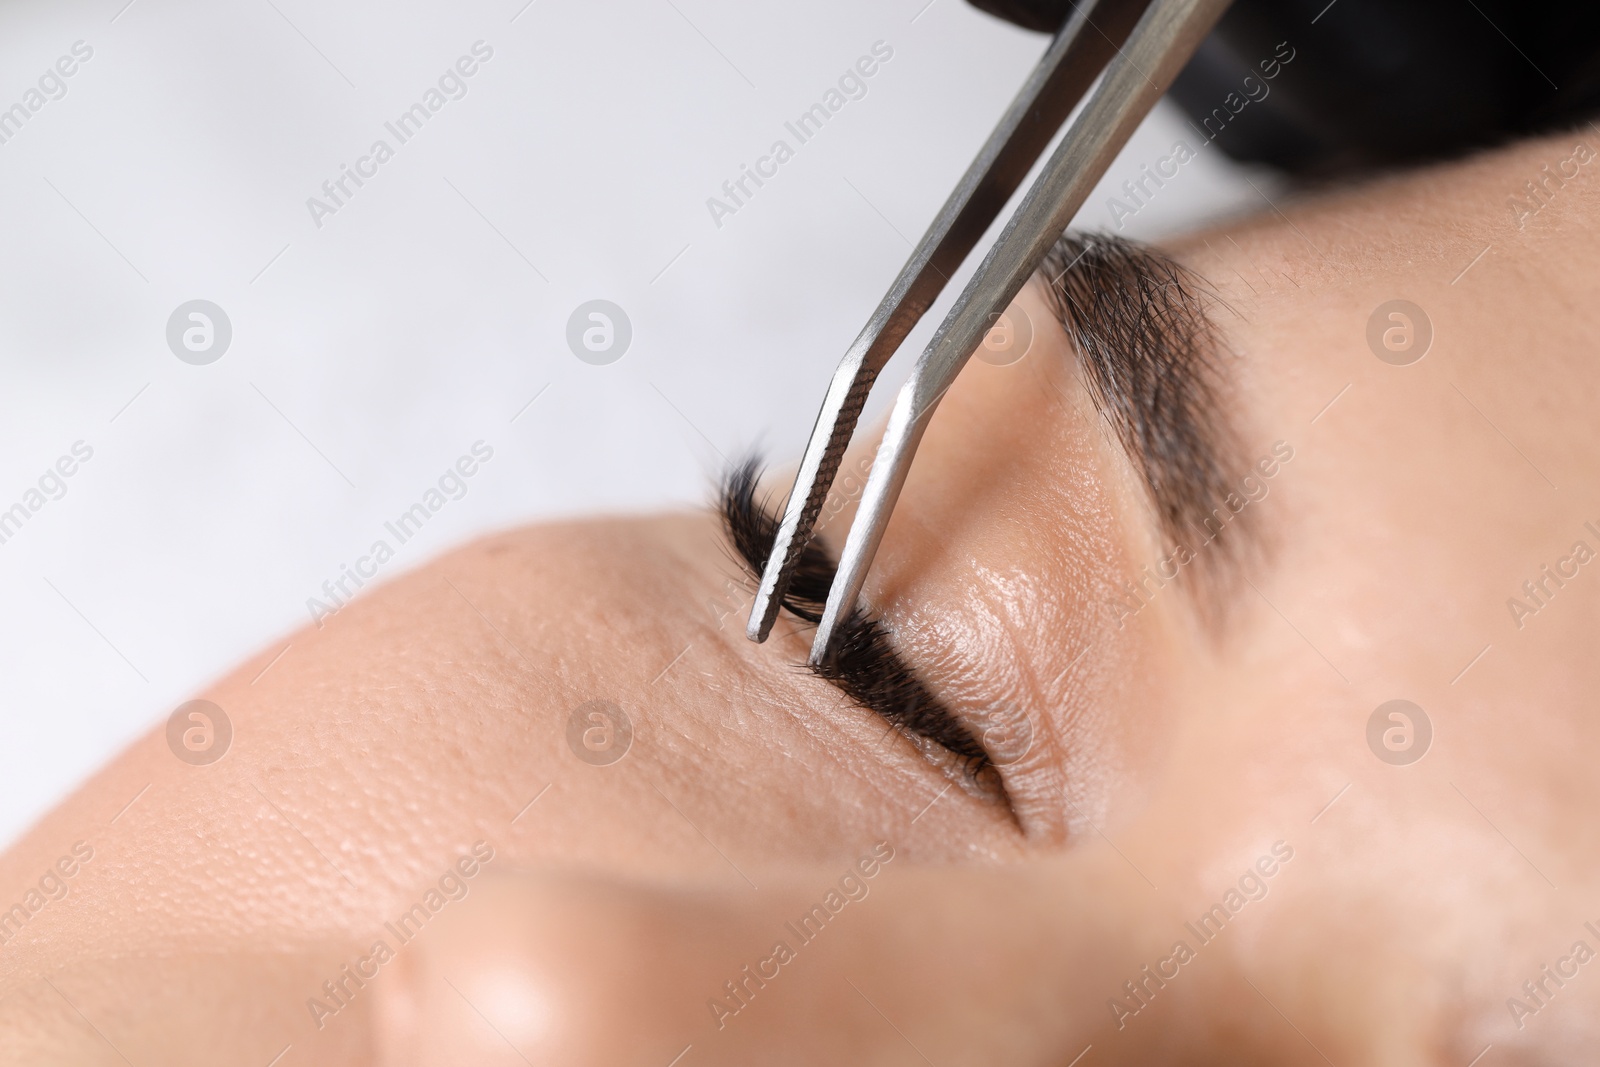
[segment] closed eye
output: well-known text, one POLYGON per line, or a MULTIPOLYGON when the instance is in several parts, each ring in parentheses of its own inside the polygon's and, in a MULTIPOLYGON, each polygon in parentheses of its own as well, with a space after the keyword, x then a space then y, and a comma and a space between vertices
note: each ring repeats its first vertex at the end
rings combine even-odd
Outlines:
MULTIPOLYGON (((1063 234, 1042 264, 1039 280, 1075 358, 1083 387, 1142 482, 1153 511, 1157 537, 1182 546, 1200 530, 1210 548, 1203 564, 1185 571, 1185 583, 1198 595, 1189 602, 1212 622, 1222 619, 1245 565, 1266 552, 1254 519, 1229 523, 1215 511, 1249 471, 1230 412, 1229 388, 1217 354, 1223 349, 1209 309, 1230 310, 1201 276, 1162 252, 1111 234, 1063 234)), ((925 749, 937 746, 1018 816, 994 757, 966 722, 938 699, 897 652, 891 630, 864 606, 839 626, 833 660, 810 669, 925 749)), ((764 570, 779 522, 755 497, 759 465, 752 459, 728 471, 720 495, 721 519, 737 556, 752 581, 764 570)), ((782 608, 812 626, 820 619, 838 565, 823 547, 813 542, 804 549, 782 608)))
MULTIPOLYGON (((880 716, 895 730, 938 745, 950 755, 969 779, 1009 803, 994 762, 981 742, 963 722, 933 694, 895 649, 888 629, 880 619, 859 605, 839 627, 833 654, 824 664, 808 666, 812 672, 838 687, 853 703, 880 716)), ((752 580, 758 579, 774 544, 779 520, 754 498, 761 468, 753 457, 729 470, 720 489, 719 509, 724 528, 738 558, 752 580)), ((814 541, 805 548, 781 606, 796 617, 813 625, 819 621, 837 565, 828 552, 814 541)))

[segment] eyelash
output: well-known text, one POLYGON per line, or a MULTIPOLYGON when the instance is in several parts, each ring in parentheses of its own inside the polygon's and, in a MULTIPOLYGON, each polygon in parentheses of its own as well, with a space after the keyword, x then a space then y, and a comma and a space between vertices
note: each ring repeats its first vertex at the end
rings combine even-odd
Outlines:
MULTIPOLYGON (((920 679, 899 657, 882 622, 858 607, 839 627, 834 654, 825 664, 808 666, 811 672, 835 684, 855 703, 882 716, 895 730, 934 742, 949 752, 969 779, 995 785, 997 771, 984 745, 929 692, 920 679)), ((720 510, 725 530, 740 563, 752 578, 758 578, 777 534, 777 518, 754 500, 761 467, 754 457, 730 468, 720 492, 720 510)), ((831 556, 814 541, 805 547, 782 606, 797 618, 814 625, 819 621, 837 566, 831 556)))

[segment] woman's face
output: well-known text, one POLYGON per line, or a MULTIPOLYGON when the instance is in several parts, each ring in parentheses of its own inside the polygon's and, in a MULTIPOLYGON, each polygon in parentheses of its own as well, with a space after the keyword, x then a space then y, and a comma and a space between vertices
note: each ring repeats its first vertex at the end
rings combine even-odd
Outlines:
MULTIPOLYGON (((0 949, 0 1046, 19 1062, 267 1062, 364 1063, 392 1025, 414 928, 469 912, 498 871, 564 869, 629 884, 626 907, 578 886, 539 898, 575 930, 627 921, 637 957, 542 933, 529 942, 561 946, 477 1060, 605 1062, 610 1040, 714 1062, 731 1048, 760 1059, 762 1027, 781 1029, 787 987, 775 985, 736 1026, 707 1003, 724 991, 676 976, 684 955, 643 974, 628 969, 691 927, 681 893, 716 901, 704 937, 724 937, 784 886, 827 888, 884 846, 894 858, 871 877, 922 887, 898 901, 928 952, 898 971, 919 996, 867 1000, 904 1038, 882 1062, 956 1062, 960 1025, 975 1056, 1053 1012, 1076 1026, 1045 1027, 1008 1062, 1064 1063, 1088 1044, 1101 1062, 1442 1062, 1563 1062, 1598 1036, 1600 973, 1576 944, 1600 952, 1596 808, 1593 623, 1600 605, 1595 366, 1598 181, 1581 168, 1531 218, 1507 206, 1526 180, 1572 157, 1577 138, 1560 137, 1265 213, 1166 250, 1216 291, 1213 394, 1190 421, 1223 462, 1189 483, 1158 420, 1120 422, 1080 359, 1043 280, 1016 299, 1035 340, 1015 363, 972 361, 934 416, 864 592, 899 657, 989 754, 995 770, 979 778, 803 669, 811 630, 785 614, 765 645, 745 640, 749 578, 711 513, 543 526, 490 537, 379 589, 204 693, 232 720, 231 749, 209 766, 180 761, 160 729, 112 764, 3 858, 0 906, 24 902, 0 949), (1118 936, 1056 967, 1049 938, 1071 922, 1118 936), (981 898, 939 896, 975 866, 1000 870, 981 898), (974 1023, 960 1008, 977 972, 1000 1008, 974 1023), (992 959, 941 949, 991 936, 992 959)), ((823 542, 841 543, 870 449, 847 459, 824 517, 823 542)), ((891 939, 861 948, 863 975, 899 950, 891 939)), ((1152 392, 1197 388, 1175 368, 1152 392)))

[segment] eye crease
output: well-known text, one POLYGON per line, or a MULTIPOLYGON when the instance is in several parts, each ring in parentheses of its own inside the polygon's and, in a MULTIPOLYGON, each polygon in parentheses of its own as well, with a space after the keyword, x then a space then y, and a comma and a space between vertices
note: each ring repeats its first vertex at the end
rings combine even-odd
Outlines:
MULTIPOLYGON (((887 627, 868 611, 858 606, 841 626, 834 654, 824 664, 805 668, 835 685, 855 704, 880 716, 895 730, 937 744, 951 754, 967 778, 1011 806, 995 764, 979 739, 933 694, 893 647, 887 627)), ((754 499, 760 472, 758 460, 751 458, 729 470, 719 492, 719 513, 729 541, 751 580, 757 580, 777 534, 778 518, 754 499)), ((813 542, 806 547, 782 605, 792 615, 814 626, 819 620, 837 565, 824 548, 813 542)))

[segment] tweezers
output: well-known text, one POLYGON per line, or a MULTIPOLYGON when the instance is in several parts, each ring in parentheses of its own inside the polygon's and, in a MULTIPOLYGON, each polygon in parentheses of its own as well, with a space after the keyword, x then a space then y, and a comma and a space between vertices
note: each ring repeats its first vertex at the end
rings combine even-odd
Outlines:
POLYGON ((933 336, 896 397, 834 576, 809 656, 815 666, 827 663, 842 621, 850 618, 929 418, 983 337, 1038 267, 1116 156, 1226 8, 1230 0, 1084 0, 1068 17, 834 373, 801 462, 753 603, 746 633, 755 642, 767 639, 876 377, 983 235, 1074 110, 1078 112, 1039 175, 933 336))

